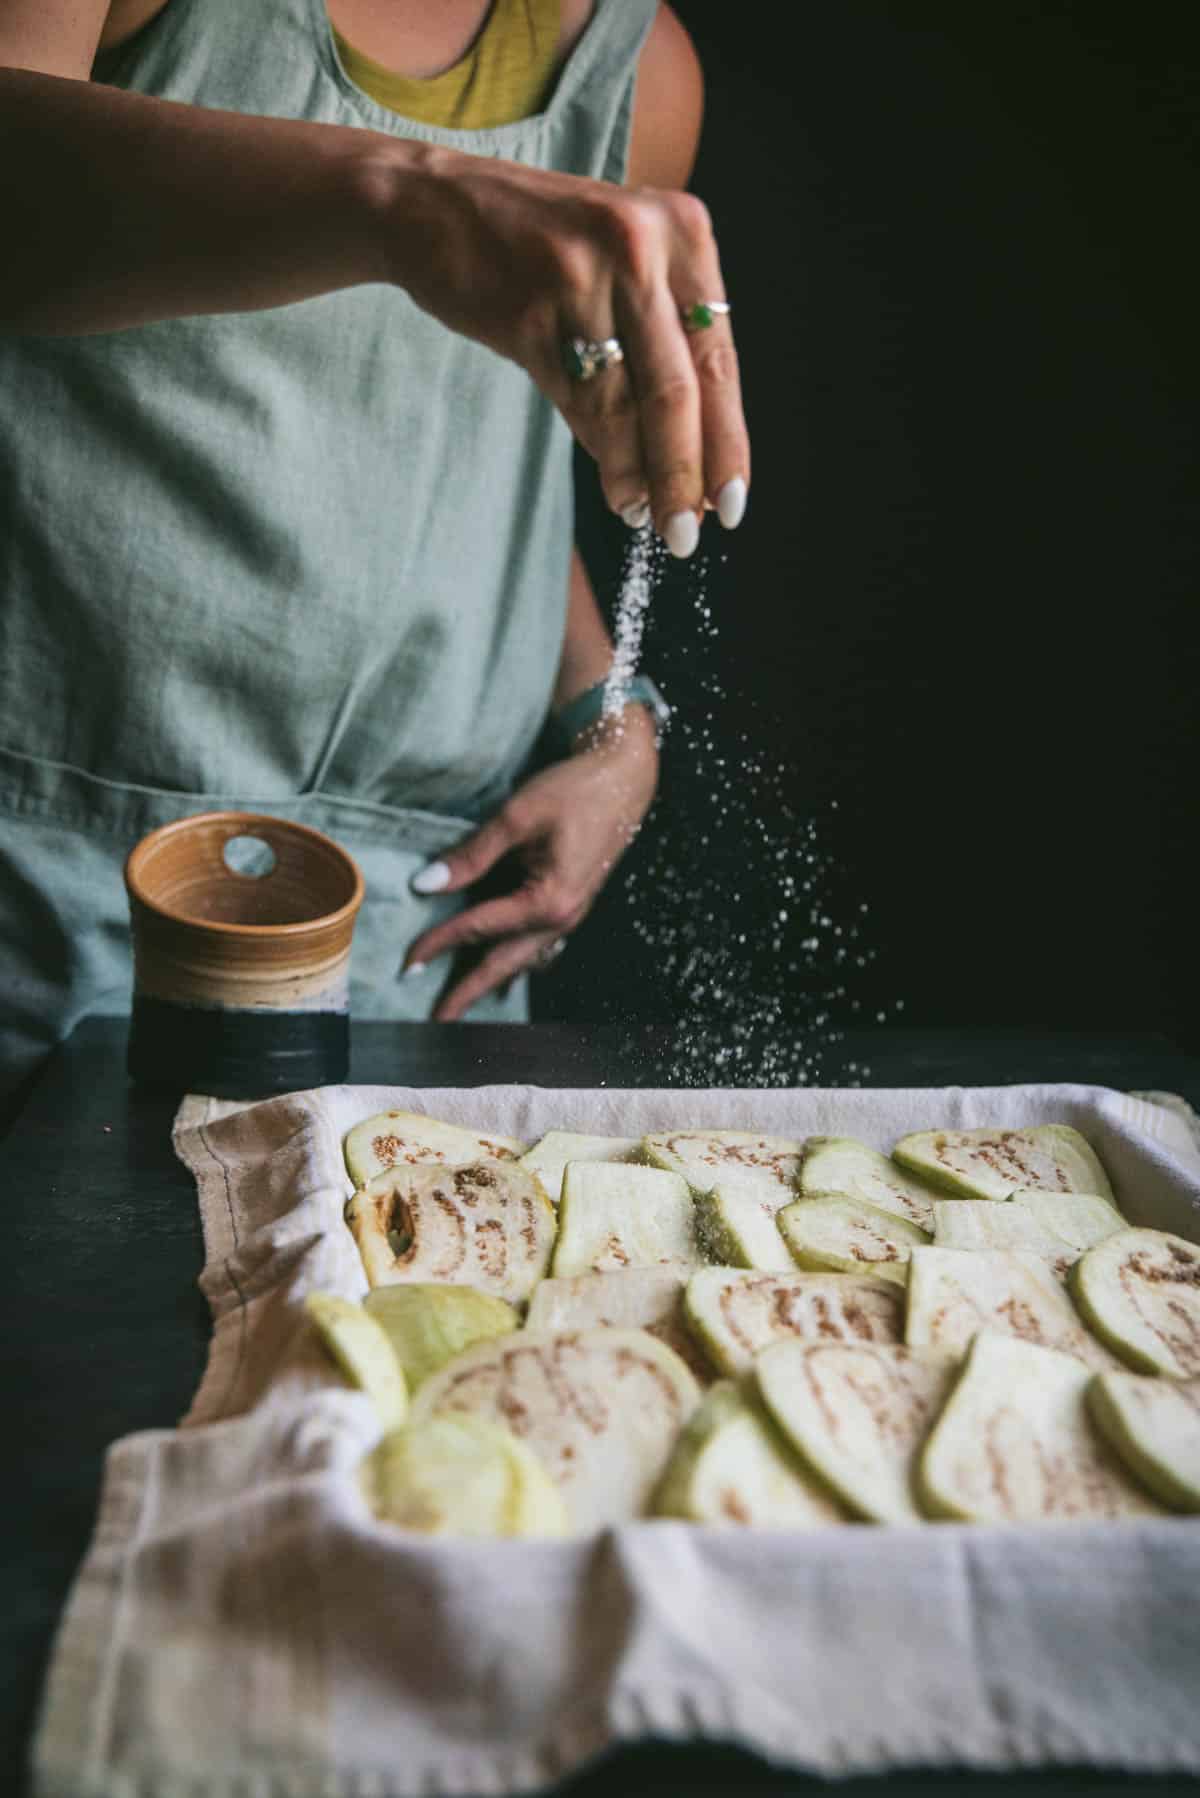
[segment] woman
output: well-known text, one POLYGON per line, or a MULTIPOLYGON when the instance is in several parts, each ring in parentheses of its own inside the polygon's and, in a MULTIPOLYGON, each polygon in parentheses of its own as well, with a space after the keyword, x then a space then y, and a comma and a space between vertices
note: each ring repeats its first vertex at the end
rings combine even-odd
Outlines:
POLYGON ((673 13, 649 0, 390 0, 46 0, 0 0, 0 164, 8 260, 0 281, 0 986, 8 1003, 0 1054, 10 1083, 87 1011, 124 1011, 130 977, 121 860, 148 828, 220 804, 276 813, 327 829, 360 860, 369 893, 356 933, 351 1002, 357 1016, 522 1016, 521 974, 578 923, 648 807, 657 776, 653 717, 636 703, 614 724, 594 717, 612 649, 572 539, 570 432, 595 456, 608 503, 631 524, 650 514, 675 554, 691 554, 706 503, 732 527, 744 508, 749 455, 718 257, 704 208, 683 193, 698 139, 702 87, 693 48, 673 13), (549 707, 563 722, 571 753, 529 781, 520 776, 549 707), (496 868, 503 895, 482 900, 472 888, 496 868), (446 959, 471 945, 466 971, 446 959))

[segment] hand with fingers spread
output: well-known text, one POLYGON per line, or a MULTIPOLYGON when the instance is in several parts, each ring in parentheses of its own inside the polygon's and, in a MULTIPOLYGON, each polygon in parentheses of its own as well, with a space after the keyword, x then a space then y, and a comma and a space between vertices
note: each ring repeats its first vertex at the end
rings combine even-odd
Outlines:
POLYGON ((423 205, 414 200, 412 167, 399 184, 406 228, 388 233, 388 179, 384 170, 381 233, 389 245, 388 277, 442 322, 519 363, 557 406, 580 443, 595 457, 608 505, 632 525, 652 517, 674 555, 691 555, 706 506, 730 529, 740 521, 746 502, 751 462, 730 318, 711 220, 703 203, 691 194, 648 187, 630 188, 484 158, 440 153, 429 157, 415 178, 429 188, 423 205), (412 230, 416 204, 421 228, 412 230))
POLYGON ((499 865, 513 865, 514 887, 502 897, 477 902, 415 939, 407 954, 406 971, 422 968, 435 959, 469 947, 480 952, 473 966, 444 990, 433 1016, 441 1022, 457 1019, 486 994, 550 959, 561 940, 580 924, 608 876, 636 834, 652 800, 658 775, 653 721, 641 706, 631 706, 616 718, 603 720, 581 737, 575 753, 524 783, 495 817, 415 878, 415 891, 464 893, 499 865))

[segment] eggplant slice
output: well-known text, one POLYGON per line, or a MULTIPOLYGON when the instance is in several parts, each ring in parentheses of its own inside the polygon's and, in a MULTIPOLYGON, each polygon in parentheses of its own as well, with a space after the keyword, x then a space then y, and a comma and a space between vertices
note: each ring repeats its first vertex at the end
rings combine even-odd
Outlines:
POLYGON ((553 1272, 556 1277, 661 1265, 684 1267, 699 1265, 703 1258, 696 1237, 693 1201, 686 1182, 677 1175, 643 1166, 627 1166, 585 1161, 568 1163, 563 1178, 553 1272))
POLYGON ((799 1182, 801 1197, 834 1194, 863 1201, 928 1232, 932 1226, 932 1201, 939 1195, 928 1184, 900 1168, 893 1160, 856 1139, 814 1135, 805 1141, 799 1182))
POLYGON ((758 1526, 779 1529, 812 1529, 846 1521, 843 1507, 799 1459, 778 1430, 754 1389, 724 1380, 713 1387, 682 1432, 655 1500, 655 1514, 715 1525, 758 1526))
POLYGON ((481 1159, 506 1160, 522 1156, 525 1145, 514 1139, 485 1135, 417 1113, 394 1109, 368 1118, 349 1131, 344 1140, 344 1153, 347 1169, 356 1188, 362 1187, 391 1166, 414 1166, 433 1162, 454 1165, 481 1159))
POLYGON ((796 1196, 796 1185, 803 1145, 802 1140, 734 1130, 720 1131, 687 1130, 650 1134, 641 1139, 639 1158, 683 1177, 695 1193, 705 1193, 727 1183, 745 1191, 753 1190, 774 1211, 796 1196))
POLYGON ((1080 1132, 1066 1125, 1045 1125, 1023 1129, 995 1128, 911 1133, 898 1141, 891 1152, 895 1161, 942 1191, 966 1199, 1005 1200, 1017 1189, 1032 1188, 1053 1192, 1099 1194, 1113 1204, 1112 1188, 1098 1156, 1080 1132))
POLYGON ((984 1523, 1154 1516, 1162 1508, 1131 1480, 1089 1420, 1085 1397, 1092 1375, 1076 1358, 1030 1342, 984 1330, 976 1337, 961 1377, 932 1432, 918 1466, 918 1480, 923 1502, 932 1516, 984 1523))
POLYGON ((408 1385, 389 1338, 374 1319, 356 1302, 333 1293, 315 1292, 305 1298, 305 1309, 315 1326, 327 1352, 350 1382, 372 1400, 384 1431, 396 1430, 406 1419, 409 1400, 408 1385))
POLYGON ((688 1322, 716 1366, 727 1375, 737 1377, 750 1371, 756 1356, 776 1342, 793 1337, 814 1340, 901 1342, 904 1316, 903 1296, 894 1283, 855 1275, 793 1272, 776 1274, 709 1268, 695 1274, 687 1287, 684 1306, 688 1322))
POLYGON ((699 1387, 679 1357, 646 1331, 601 1328, 575 1332, 522 1332, 469 1349, 425 1382, 413 1400, 412 1421, 459 1412, 503 1424, 531 1448, 561 1489, 575 1530, 597 1530, 644 1514, 664 1472, 680 1432, 701 1399, 699 1387))
POLYGON ((1200 1378, 1181 1380, 1125 1373, 1094 1375, 1086 1395, 1091 1418, 1120 1459, 1143 1485, 1173 1509, 1200 1514, 1200 1378))
POLYGON ((906 1341, 909 1346, 940 1348, 962 1356, 979 1330, 998 1332, 1071 1355, 1095 1370, 1106 1371, 1118 1365, 1111 1353, 1086 1328, 1064 1288, 1038 1256, 1025 1251, 948 1249, 937 1247, 914 1248, 910 1260, 906 1341))
POLYGON ((394 1167, 379 1175, 350 1199, 345 1217, 357 1241, 371 1287, 403 1282, 467 1284, 513 1303, 525 1300, 548 1265, 556 1232, 556 1215, 535 1176, 513 1162, 479 1161, 460 1166, 424 1165, 394 1167))
POLYGON ((1121 1219, 1109 1202, 1098 1195, 1050 1193, 1036 1189, 1018 1189, 1006 1203, 983 1204, 957 1199, 940 1199, 935 1203, 934 1246, 978 1250, 1022 1250, 1037 1255, 1060 1281, 1087 1250, 1123 1227, 1121 1219))
POLYGON ((467 1285, 423 1283, 401 1283, 380 1286, 370 1291, 363 1302, 366 1311, 384 1331, 404 1371, 410 1393, 448 1361, 478 1341, 510 1333, 519 1328, 520 1320, 512 1304, 467 1285))
POLYGON ((678 1354, 702 1385, 712 1381, 714 1371, 690 1332, 683 1314, 683 1299, 688 1277, 687 1269, 648 1267, 543 1279, 534 1291, 525 1320, 526 1330, 546 1332, 576 1331, 596 1328, 645 1329, 678 1354))
POLYGON ((795 1264, 780 1234, 778 1220, 786 1209, 763 1197, 761 1189, 753 1185, 736 1184, 728 1175, 714 1191, 694 1194, 697 1235, 709 1259, 715 1262, 741 1268, 780 1272, 789 1271, 795 1264))
POLYGON ((477 1537, 561 1537, 570 1533, 566 1507, 560 1491, 532 1451, 505 1428, 486 1419, 453 1413, 410 1425, 385 1437, 363 1465, 359 1480, 369 1506, 381 1520, 425 1534, 477 1537))
POLYGON ((795 1264, 807 1270, 865 1273, 906 1285, 909 1257, 913 1248, 928 1245, 929 1235, 923 1228, 859 1199, 831 1194, 803 1198, 784 1208, 777 1216, 778 1230, 795 1264))
POLYGON ((1200 1246, 1179 1236, 1148 1229, 1126 1229, 1112 1235, 1081 1258, 1071 1272, 1070 1285, 1083 1316, 1120 1359, 1137 1370, 1185 1379, 1200 1375, 1200 1246))
POLYGON ((520 1157, 521 1164, 538 1177, 548 1197, 556 1204, 560 1201, 564 1170, 568 1161, 595 1161, 619 1163, 632 1159, 639 1144, 639 1138, 590 1135, 556 1130, 549 1132, 520 1157))
POLYGON ((910 1523, 922 1517, 912 1483, 916 1458, 951 1389, 958 1359, 940 1352, 879 1343, 835 1343, 792 1341, 768 1349, 755 1364, 758 1386, 768 1410, 799 1455, 857 1516, 878 1523, 910 1523))

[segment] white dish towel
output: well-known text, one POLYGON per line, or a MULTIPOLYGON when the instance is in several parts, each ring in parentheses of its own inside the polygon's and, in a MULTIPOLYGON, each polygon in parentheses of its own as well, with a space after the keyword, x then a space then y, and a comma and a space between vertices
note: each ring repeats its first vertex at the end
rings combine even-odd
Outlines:
POLYGON ((314 1288, 361 1296, 366 1281, 340 1212, 350 1189, 340 1154, 343 1132, 375 1110, 409 1108, 531 1141, 551 1126, 622 1135, 689 1126, 857 1136, 885 1150, 909 1129, 1075 1123, 1097 1146, 1129 1220, 1200 1238, 1200 1153, 1181 1111, 1095 1087, 1029 1086, 982 1089, 764 1091, 328 1088, 240 1108, 191 1097, 177 1119, 177 1148, 197 1179, 214 1335, 205 1377, 181 1427, 129 1436, 109 1450, 98 1525, 59 1628, 34 1752, 37 1798, 447 1798, 523 1791, 551 1781, 612 1742, 646 1736, 735 1740, 794 1768, 834 1775, 909 1766, 1019 1767, 1063 1763, 1200 1774, 1200 1519, 1009 1528, 851 1526, 793 1535, 648 1521, 575 1542, 426 1541, 375 1523, 359 1498, 354 1469, 378 1435, 368 1401, 342 1387, 313 1342, 299 1303, 314 1288))

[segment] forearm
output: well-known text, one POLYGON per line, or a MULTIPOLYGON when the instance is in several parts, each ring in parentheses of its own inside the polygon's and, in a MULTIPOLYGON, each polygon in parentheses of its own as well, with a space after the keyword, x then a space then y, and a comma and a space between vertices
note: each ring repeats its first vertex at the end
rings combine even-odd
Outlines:
POLYGON ((371 159, 388 158, 389 201, 407 200, 416 231, 431 205, 428 148, 354 128, 223 112, 118 91, 98 84, 6 67, 0 69, 0 212, 4 218, 5 256, 0 281, 0 329, 48 335, 103 332, 178 316, 268 308, 389 276, 373 211, 378 185, 371 159))

